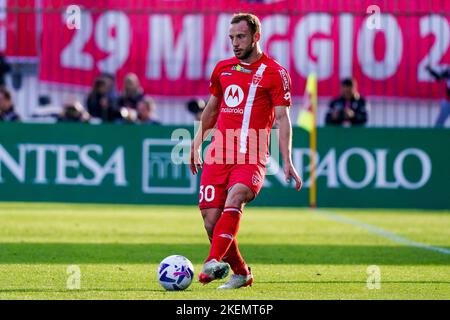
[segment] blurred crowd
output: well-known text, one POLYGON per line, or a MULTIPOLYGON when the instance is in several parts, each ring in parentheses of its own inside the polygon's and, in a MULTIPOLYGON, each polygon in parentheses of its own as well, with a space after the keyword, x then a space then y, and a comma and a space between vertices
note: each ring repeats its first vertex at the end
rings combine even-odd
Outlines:
MULTIPOLYGON (((121 92, 116 89, 116 80, 113 75, 103 74, 95 79, 91 88, 84 101, 73 101, 66 103, 61 107, 53 106, 49 96, 39 96, 39 106, 32 116, 36 119, 52 119, 59 122, 104 123, 139 124, 160 125, 161 123, 157 116, 157 107, 153 98, 145 93, 136 74, 128 73, 124 78, 121 92)), ((368 109, 366 101, 359 93, 355 79, 344 79, 341 83, 341 94, 330 102, 326 115, 325 121, 326 125, 357 126, 366 124, 368 109)), ((0 121, 19 121, 20 117, 15 111, 11 94, 6 88, 4 77, 11 69, 0 55, 0 121)), ((195 120, 199 121, 206 102, 200 99, 192 99, 186 103, 186 110, 193 115, 195 120)))
MULTIPOLYGON (((66 103, 62 106, 54 106, 49 96, 40 96, 38 100, 39 107, 35 111, 31 117, 35 119, 52 119, 58 122, 103 123, 141 124, 152 125, 160 125, 161 123, 156 114, 156 104, 153 98, 145 93, 136 74, 130 73, 124 77, 123 86, 123 90, 120 92, 116 90, 115 79, 112 75, 104 74, 95 79, 91 89, 84 101, 79 101, 75 100, 66 103)), ((6 68, 2 69, 2 61, 0 58, 0 121, 21 121, 20 117, 16 112, 11 93, 6 87, 6 83, 4 79, 5 74, 10 71, 6 68)), ((206 103, 200 99, 192 99, 186 103, 186 110, 192 114, 196 120, 199 120, 206 103)))
MULTIPOLYGON (((136 74, 128 73, 124 78, 121 92, 116 89, 116 80, 113 75, 103 74, 96 78, 84 101, 73 101, 66 103, 62 106, 53 106, 49 96, 39 96, 39 106, 32 115, 33 118, 50 119, 59 122, 114 123, 160 125, 161 123, 157 116, 157 106, 154 99, 145 93, 136 74)), ((327 126, 362 126, 367 123, 369 108, 365 98, 359 93, 356 80, 351 78, 342 79, 339 94, 329 102, 324 121, 327 126)), ((21 121, 20 117, 16 112, 11 93, 6 86, 5 75, 12 71, 10 66, 0 54, 0 121, 21 121)), ((428 72, 438 81, 443 81, 447 85, 446 96, 441 102, 440 111, 435 126, 442 127, 450 116, 450 68, 443 70, 436 70, 427 65, 428 72)), ((203 99, 190 99, 186 104, 186 110, 193 115, 194 119, 199 121, 206 104, 203 99)))
MULTIPOLYGON (((95 79, 93 85, 84 102, 80 101, 74 101, 65 104, 60 108, 53 106, 48 96, 39 96, 39 107, 33 115, 34 118, 53 118, 60 122, 116 123, 129 124, 139 124, 160 125, 161 123, 156 114, 156 104, 153 98, 145 93, 136 74, 130 73, 124 77, 123 90, 119 93, 115 87, 115 80, 112 75, 104 74, 95 79)), ((367 122, 367 111, 366 100, 358 93, 356 81, 352 79, 344 79, 341 83, 341 94, 330 102, 325 121, 326 125, 338 125, 342 126, 363 125, 367 122)), ((15 111, 10 92, 2 85, 0 89, 0 120, 7 121, 19 121, 20 117, 15 111)), ((186 110, 193 115, 195 120, 199 121, 206 102, 200 99, 192 99, 186 103, 186 110)))
POLYGON ((118 93, 115 88, 115 79, 110 75, 105 74, 100 76, 95 80, 91 89, 84 102, 84 104, 78 101, 71 103, 65 104, 61 113, 58 117, 58 121, 63 122, 94 122, 98 123, 103 122, 148 124, 159 125, 160 123, 156 115, 156 106, 154 100, 149 96, 145 94, 140 84, 138 77, 132 73, 128 73, 124 79, 123 91, 118 93))
MULTIPOLYGON (((156 114, 156 104, 153 98, 145 93, 136 74, 130 73, 124 77, 123 90, 119 93, 115 87, 115 80, 113 76, 108 74, 101 75, 95 80, 91 89, 84 102, 77 101, 65 104, 61 112, 57 117, 59 122, 79 122, 102 123, 137 124, 156 125, 160 125, 161 123, 156 114)), ((205 104, 202 100, 195 99, 187 103, 187 109, 191 110, 194 103, 197 107, 197 111, 193 113, 196 119, 203 109, 205 104)), ((42 104, 50 104, 49 101, 41 101, 42 104)))

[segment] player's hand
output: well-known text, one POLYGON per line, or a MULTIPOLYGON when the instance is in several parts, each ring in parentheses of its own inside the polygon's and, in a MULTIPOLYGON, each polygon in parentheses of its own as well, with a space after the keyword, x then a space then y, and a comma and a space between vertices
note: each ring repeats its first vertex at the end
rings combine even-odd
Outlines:
POLYGON ((301 188, 303 183, 295 168, 291 162, 288 163, 284 165, 284 169, 285 179, 287 183, 289 183, 292 176, 296 183, 296 190, 299 191, 300 191, 301 188))
POLYGON ((193 175, 195 175, 199 172, 197 171, 203 167, 203 165, 200 152, 201 149, 199 148, 195 148, 194 146, 194 142, 192 142, 190 152, 190 169, 193 175))

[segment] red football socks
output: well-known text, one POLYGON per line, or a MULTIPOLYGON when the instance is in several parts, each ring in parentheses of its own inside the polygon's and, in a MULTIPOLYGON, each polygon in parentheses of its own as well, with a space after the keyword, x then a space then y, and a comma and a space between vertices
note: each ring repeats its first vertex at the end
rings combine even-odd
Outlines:
POLYGON ((234 240, 239 228, 239 224, 241 215, 241 210, 238 208, 226 207, 214 228, 213 238, 209 255, 206 261, 214 259, 221 261, 229 249, 234 240))
POLYGON ((234 274, 241 275, 247 275, 250 273, 245 262, 240 253, 236 239, 234 239, 225 255, 222 259, 229 264, 234 273, 234 274))

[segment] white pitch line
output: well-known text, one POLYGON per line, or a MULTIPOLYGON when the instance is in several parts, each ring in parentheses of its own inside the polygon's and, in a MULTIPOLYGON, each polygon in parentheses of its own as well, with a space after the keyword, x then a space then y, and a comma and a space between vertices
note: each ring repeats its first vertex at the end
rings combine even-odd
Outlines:
POLYGON ((350 219, 333 213, 329 213, 321 210, 314 210, 313 212, 320 215, 324 216, 332 220, 343 223, 359 227, 364 229, 372 233, 395 242, 404 244, 410 246, 440 253, 450 255, 450 250, 445 248, 437 247, 413 241, 406 238, 400 236, 396 234, 385 230, 379 227, 369 224, 350 219))

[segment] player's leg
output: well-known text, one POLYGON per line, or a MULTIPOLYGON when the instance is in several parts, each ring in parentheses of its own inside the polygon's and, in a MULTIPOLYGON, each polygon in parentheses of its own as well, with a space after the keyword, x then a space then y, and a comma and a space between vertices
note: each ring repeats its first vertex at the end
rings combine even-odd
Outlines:
MULTIPOLYGON (((245 275, 250 273, 248 268, 239 250, 236 239, 234 239, 225 255, 222 260, 229 264, 234 274, 245 275)), ((210 242, 212 243, 213 235, 213 230, 223 211, 223 208, 209 208, 201 210, 201 212, 204 222, 204 226, 208 236, 210 242)))
MULTIPOLYGON (((230 183, 231 187, 226 201, 225 208, 237 208, 242 212, 245 205, 254 199, 258 195, 263 183, 265 175, 265 168, 257 165, 242 165, 244 166, 239 166, 230 174, 230 183)), ((247 286, 253 284, 253 277, 250 269, 245 262, 239 250, 236 236, 238 229, 237 227, 233 239, 223 259, 225 261, 229 263, 233 270, 234 274, 228 282, 218 288, 220 289, 234 289, 247 286)), ((220 219, 217 226, 221 226, 221 220, 220 219)), ((215 233, 220 229, 216 226, 215 233)), ((223 240, 218 241, 223 242, 223 240)))
POLYGON ((251 285, 253 280, 249 270, 240 254, 237 244, 236 237, 239 227, 240 220, 244 206, 254 198, 254 193, 245 185, 239 183, 232 186, 229 191, 223 212, 214 229, 211 249, 207 261, 220 261, 226 255, 228 256, 223 260, 230 263, 235 274, 232 277, 226 284, 220 287, 221 289, 236 288, 244 286, 251 285))
POLYGON ((228 250, 222 260, 230 265, 231 268, 234 274, 243 275, 247 275, 251 272, 250 271, 243 258, 240 252, 238 245, 237 239, 235 237, 228 250))
POLYGON ((241 209, 245 203, 251 200, 254 196, 253 192, 244 185, 237 184, 229 192, 225 203, 225 207, 222 212, 220 217, 214 227, 211 248, 208 258, 205 260, 205 264, 199 276, 199 281, 205 284, 217 279, 221 279, 228 275, 228 270, 225 270, 220 262, 223 258, 225 254, 229 249, 233 241, 239 227, 239 224, 241 209))
POLYGON ((201 213, 204 223, 204 225, 209 241, 212 242, 213 234, 213 230, 223 211, 222 207, 220 208, 211 208, 203 209, 202 208, 201 213))
POLYGON ((245 204, 254 199, 255 195, 253 191, 245 185, 239 183, 232 186, 227 197, 224 211, 221 217, 217 223, 214 232, 213 242, 210 253, 210 260, 214 257, 220 258, 221 256, 224 261, 229 263, 234 273, 229 281, 218 288, 221 289, 234 289, 247 286, 253 284, 253 277, 242 256, 239 250, 236 236, 239 229, 240 221, 245 204))
POLYGON ((228 171, 221 165, 205 163, 201 176, 199 190, 199 206, 208 236, 211 241, 214 227, 220 217, 224 207, 227 195, 228 171))
MULTIPOLYGON (((222 213, 226 198, 227 193, 226 186, 227 188, 228 170, 222 166, 218 165, 208 165, 206 163, 203 169, 200 183, 199 198, 199 205, 203 219, 205 228, 210 242, 212 242, 214 228, 222 213)), ((198 280, 204 284, 216 279, 221 279, 227 276, 229 272, 229 265, 219 260, 210 259, 212 260, 206 260, 203 268, 199 274, 198 280)))
MULTIPOLYGON (((226 254, 223 258, 223 261, 229 263, 234 273, 239 274, 243 274, 246 268, 244 262, 237 246, 236 238, 234 239, 229 248, 226 254)), ((212 208, 202 209, 201 213, 204 223, 204 227, 209 240, 212 244, 213 234, 214 228, 221 215, 223 211, 223 206, 220 208, 212 208)))
MULTIPOLYGON (((211 259, 207 259, 204 266, 199 274, 198 280, 202 283, 206 284, 216 279, 222 279, 229 275, 229 265, 226 263, 219 260, 211 259)), ((223 209, 219 208, 209 208, 203 209, 201 211, 204 222, 205 229, 207 233, 210 242, 212 243, 214 228, 222 213, 223 209)))
MULTIPOLYGON (((236 237, 235 236, 223 258, 223 261, 229 263, 232 270, 234 274, 242 275, 246 275, 250 274, 249 268, 247 266, 241 254, 239 249, 238 244, 236 237)), ((228 201, 227 207, 230 207, 234 205, 239 205, 240 201, 234 197, 230 197, 228 201), (238 202, 233 204, 232 201, 236 201, 238 202)), ((243 202, 247 203, 251 201, 254 197, 253 193, 248 195, 248 198, 243 202)), ((239 189, 239 185, 235 185, 231 188, 238 187, 239 189)), ((244 207, 242 204, 241 213, 244 207)), ((248 190, 245 191, 248 192, 248 190)))
POLYGON ((220 218, 217 222, 214 228, 212 245, 211 248, 210 253, 206 261, 212 260, 213 259, 219 261, 223 259, 235 237, 238 231, 243 207, 254 198, 254 192, 245 185, 238 183, 230 189, 225 203, 225 207, 220 218))

